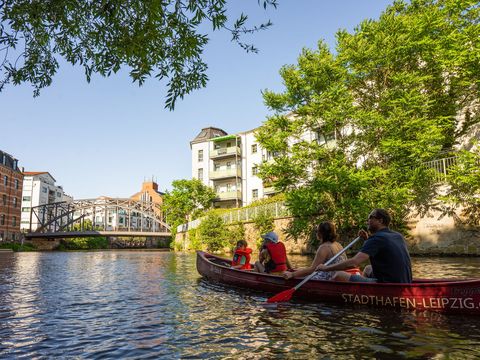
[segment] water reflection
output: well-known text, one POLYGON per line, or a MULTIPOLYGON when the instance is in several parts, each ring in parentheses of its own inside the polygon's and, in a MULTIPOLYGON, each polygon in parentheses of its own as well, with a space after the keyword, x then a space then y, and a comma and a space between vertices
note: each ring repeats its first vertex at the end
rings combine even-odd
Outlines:
MULTIPOLYGON (((374 358, 475 358, 480 356, 480 327, 478 319, 429 313, 402 312, 397 310, 301 303, 265 304, 266 295, 245 290, 229 288, 203 280, 196 271, 194 254, 111 251, 107 252, 48 253, 20 253, 0 256, 0 357, 69 358, 220 358, 224 359, 315 358, 369 359, 374 358)), ((479 277, 479 258, 413 258, 415 277, 479 277)), ((296 266, 307 265, 311 259, 300 257, 291 257, 296 266)))

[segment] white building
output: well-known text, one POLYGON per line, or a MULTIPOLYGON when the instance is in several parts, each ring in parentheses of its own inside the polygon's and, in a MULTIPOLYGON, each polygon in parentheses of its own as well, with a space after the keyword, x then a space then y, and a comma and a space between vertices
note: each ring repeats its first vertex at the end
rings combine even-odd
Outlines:
MULTIPOLYGON (((238 207, 245 206, 256 200, 273 195, 275 191, 271 184, 265 183, 257 175, 258 169, 262 162, 267 161, 272 158, 272 154, 262 148, 255 138, 255 129, 240 133, 229 135, 224 130, 213 127, 203 128, 190 144, 192 153, 192 178, 200 179, 204 184, 215 189, 218 197, 215 202, 215 207, 238 207)), ((312 141, 326 141, 321 134, 311 133, 305 133, 305 139, 312 141)))
POLYGON ((39 225, 38 219, 34 216, 32 216, 32 224, 30 224, 31 211, 32 207, 65 201, 68 202, 74 201, 72 197, 65 194, 62 187, 55 185, 56 180, 47 172, 24 172, 21 208, 21 220, 20 229, 24 231, 35 230, 39 225))

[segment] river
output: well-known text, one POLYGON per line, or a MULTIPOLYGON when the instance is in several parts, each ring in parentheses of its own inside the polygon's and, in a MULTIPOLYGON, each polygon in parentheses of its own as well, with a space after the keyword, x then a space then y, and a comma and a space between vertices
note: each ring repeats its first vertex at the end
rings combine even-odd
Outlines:
MULTIPOLYGON (((100 251, 96 252, 68 252, 0 253, 0 358, 161 359, 274 359, 284 358, 307 359, 369 359, 373 358, 452 359, 472 359, 480 357, 480 319, 473 317, 397 311, 364 307, 347 307, 328 304, 265 304, 266 295, 215 285, 201 279, 195 268, 195 255, 190 253, 134 251, 100 251)), ((480 277, 480 258, 412 258, 415 277, 480 277)), ((305 265, 310 259, 296 255, 291 261, 297 266, 305 265)))

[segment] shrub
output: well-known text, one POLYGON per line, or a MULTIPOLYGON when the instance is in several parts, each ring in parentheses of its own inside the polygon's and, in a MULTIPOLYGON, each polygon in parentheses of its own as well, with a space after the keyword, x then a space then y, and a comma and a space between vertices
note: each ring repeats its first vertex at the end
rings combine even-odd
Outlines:
POLYGON ((190 249, 193 250, 202 250, 203 248, 201 240, 199 236, 198 237, 198 233, 197 229, 191 229, 188 231, 188 235, 190 243, 190 249))
POLYGON ((64 241, 62 241, 57 250, 83 250, 102 249, 106 249, 110 246, 106 237, 80 237, 64 241))
POLYGON ((30 243, 24 243, 23 245, 19 243, 11 243, 7 242, 5 243, 0 243, 0 249, 10 249, 16 252, 31 251, 35 251, 36 249, 35 245, 34 245, 30 243))
POLYGON ((243 223, 241 222, 236 222, 238 223, 230 224, 228 227, 228 237, 230 248, 234 248, 238 240, 244 240, 245 238, 245 227, 243 223))
POLYGON ((221 217, 215 214, 210 214, 206 216, 197 229, 196 235, 201 243, 206 246, 208 251, 218 251, 222 250, 230 245, 228 238, 227 229, 221 217))
MULTIPOLYGON (((274 227, 274 221, 273 216, 266 211, 259 211, 256 216, 253 220, 254 225, 256 229, 260 234, 264 234, 268 232, 273 231, 274 227)), ((259 237, 256 244, 258 249, 260 249, 263 242, 263 240, 259 237)))

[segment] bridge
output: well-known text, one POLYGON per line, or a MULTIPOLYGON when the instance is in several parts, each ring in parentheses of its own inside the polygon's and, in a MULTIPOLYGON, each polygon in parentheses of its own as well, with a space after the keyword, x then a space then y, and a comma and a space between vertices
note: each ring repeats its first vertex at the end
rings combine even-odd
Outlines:
POLYGON ((32 207, 30 214, 30 229, 25 235, 26 239, 40 238, 49 239, 98 236, 121 237, 160 237, 165 238, 171 236, 170 226, 165 222, 165 218, 160 205, 152 202, 138 201, 127 198, 115 198, 101 197, 103 198, 77 200, 70 202, 58 202, 32 207))

